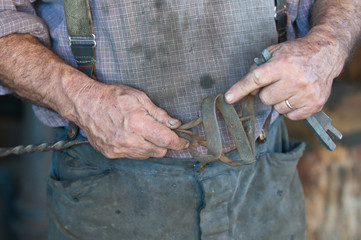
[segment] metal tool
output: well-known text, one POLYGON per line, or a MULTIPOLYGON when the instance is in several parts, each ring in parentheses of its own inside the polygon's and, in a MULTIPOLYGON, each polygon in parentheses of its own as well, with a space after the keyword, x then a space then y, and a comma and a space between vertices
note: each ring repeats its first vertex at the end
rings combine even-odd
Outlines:
MULTIPOLYGON (((341 140, 343 136, 341 132, 338 131, 335 127, 331 125, 331 121, 332 121, 330 117, 322 111, 316 113, 304 120, 314 133, 324 145, 328 150, 332 151, 335 149, 336 145, 331 138, 332 137, 341 140)), ((264 49, 261 54, 263 59, 255 58, 254 61, 257 65, 258 66, 260 66, 270 60, 272 56, 271 55, 267 49, 264 49)))
POLYGON ((331 118, 322 111, 319 112, 314 114, 306 119, 305 120, 305 121, 311 129, 328 150, 332 151, 335 149, 336 145, 331 138, 332 137, 341 140, 343 136, 341 132, 338 131, 335 127, 331 125, 331 118))
POLYGON ((31 144, 25 146, 21 145, 15 147, 9 148, 0 148, 0 157, 4 157, 10 155, 10 154, 19 155, 26 153, 32 153, 38 151, 45 152, 53 150, 63 150, 75 146, 89 143, 87 139, 85 138, 80 138, 82 139, 68 140, 63 140, 53 143, 31 144))

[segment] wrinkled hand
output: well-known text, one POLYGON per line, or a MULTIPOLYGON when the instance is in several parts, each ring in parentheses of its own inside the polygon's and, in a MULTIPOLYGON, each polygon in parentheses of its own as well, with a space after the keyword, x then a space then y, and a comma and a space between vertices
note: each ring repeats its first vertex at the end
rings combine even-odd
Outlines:
POLYGON ((89 86, 86 92, 90 92, 89 97, 85 94, 79 94, 80 101, 77 106, 78 117, 76 122, 85 133, 91 144, 95 148, 108 158, 121 158, 144 159, 151 157, 163 157, 166 153, 168 149, 179 150, 188 147, 188 141, 178 137, 171 129, 177 127, 182 123, 178 120, 170 117, 165 111, 154 105, 145 93, 130 87, 122 85, 106 85, 95 81, 93 86, 89 86))
POLYGON ((256 94, 258 91, 261 101, 266 105, 274 105, 276 111, 282 114, 287 114, 287 117, 293 120, 305 119, 314 113, 320 111, 327 100, 330 94, 333 79, 339 75, 342 69, 345 59, 339 56, 332 42, 323 37, 316 34, 310 34, 306 37, 271 46, 268 49, 272 56, 268 62, 257 68, 255 68, 241 80, 231 87, 226 94, 226 101, 229 103, 234 103, 249 94, 256 94), (288 107, 285 100, 288 100, 293 110, 288 107))

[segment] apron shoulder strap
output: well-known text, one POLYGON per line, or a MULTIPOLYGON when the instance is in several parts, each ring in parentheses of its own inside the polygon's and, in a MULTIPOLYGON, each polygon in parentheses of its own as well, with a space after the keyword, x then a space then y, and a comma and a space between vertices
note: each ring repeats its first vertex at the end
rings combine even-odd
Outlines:
POLYGON ((78 69, 89 76, 92 77, 94 71, 95 59, 95 51, 96 43, 95 34, 94 34, 92 17, 89 2, 89 0, 64 0, 64 9, 69 40, 69 44, 71 48, 73 54, 78 66, 78 69))
MULTIPOLYGON (((95 54, 96 40, 94 32, 93 25, 92 17, 90 7, 89 0, 64 0, 64 10, 69 42, 70 47, 77 64, 78 69, 90 77, 92 77, 95 71, 95 54)), ((69 122, 68 131, 68 139, 72 140, 76 138, 79 132, 79 127, 72 122, 69 122)))
POLYGON ((279 43, 283 42, 287 40, 287 5, 286 0, 275 0, 275 18, 276 26, 278 34, 278 39, 279 43))

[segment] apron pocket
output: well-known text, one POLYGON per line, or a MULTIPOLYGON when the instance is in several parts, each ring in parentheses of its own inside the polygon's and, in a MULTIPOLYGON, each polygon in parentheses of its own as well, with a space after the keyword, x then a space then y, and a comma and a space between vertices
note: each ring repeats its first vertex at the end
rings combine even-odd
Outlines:
POLYGON ((301 157, 305 147, 305 143, 299 143, 293 145, 289 152, 283 152, 263 153, 258 156, 254 166, 247 166, 238 176, 238 184, 237 189, 231 201, 229 212, 232 212, 232 222, 241 224, 234 224, 235 227, 231 230, 233 239, 293 239, 291 240, 305 239, 305 224, 304 201, 303 190, 298 175, 296 166, 300 157, 301 157))

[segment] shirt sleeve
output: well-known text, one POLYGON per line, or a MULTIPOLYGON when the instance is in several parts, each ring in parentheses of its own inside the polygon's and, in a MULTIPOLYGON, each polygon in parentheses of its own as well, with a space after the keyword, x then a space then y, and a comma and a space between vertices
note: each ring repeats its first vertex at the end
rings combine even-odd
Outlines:
MULTIPOLYGON (((35 10, 31 4, 36 0, 0 0, 0 37, 2 37, 14 33, 28 33, 37 38, 42 42, 45 46, 50 47, 50 39, 48 29, 45 23, 36 14, 35 10)), ((7 88, 5 87, 0 84, 0 96, 12 92, 7 88)))
POLYGON ((288 39, 292 39, 305 36, 309 30, 310 26, 310 15, 312 6, 315 0, 288 0, 288 20, 287 37, 288 39))

